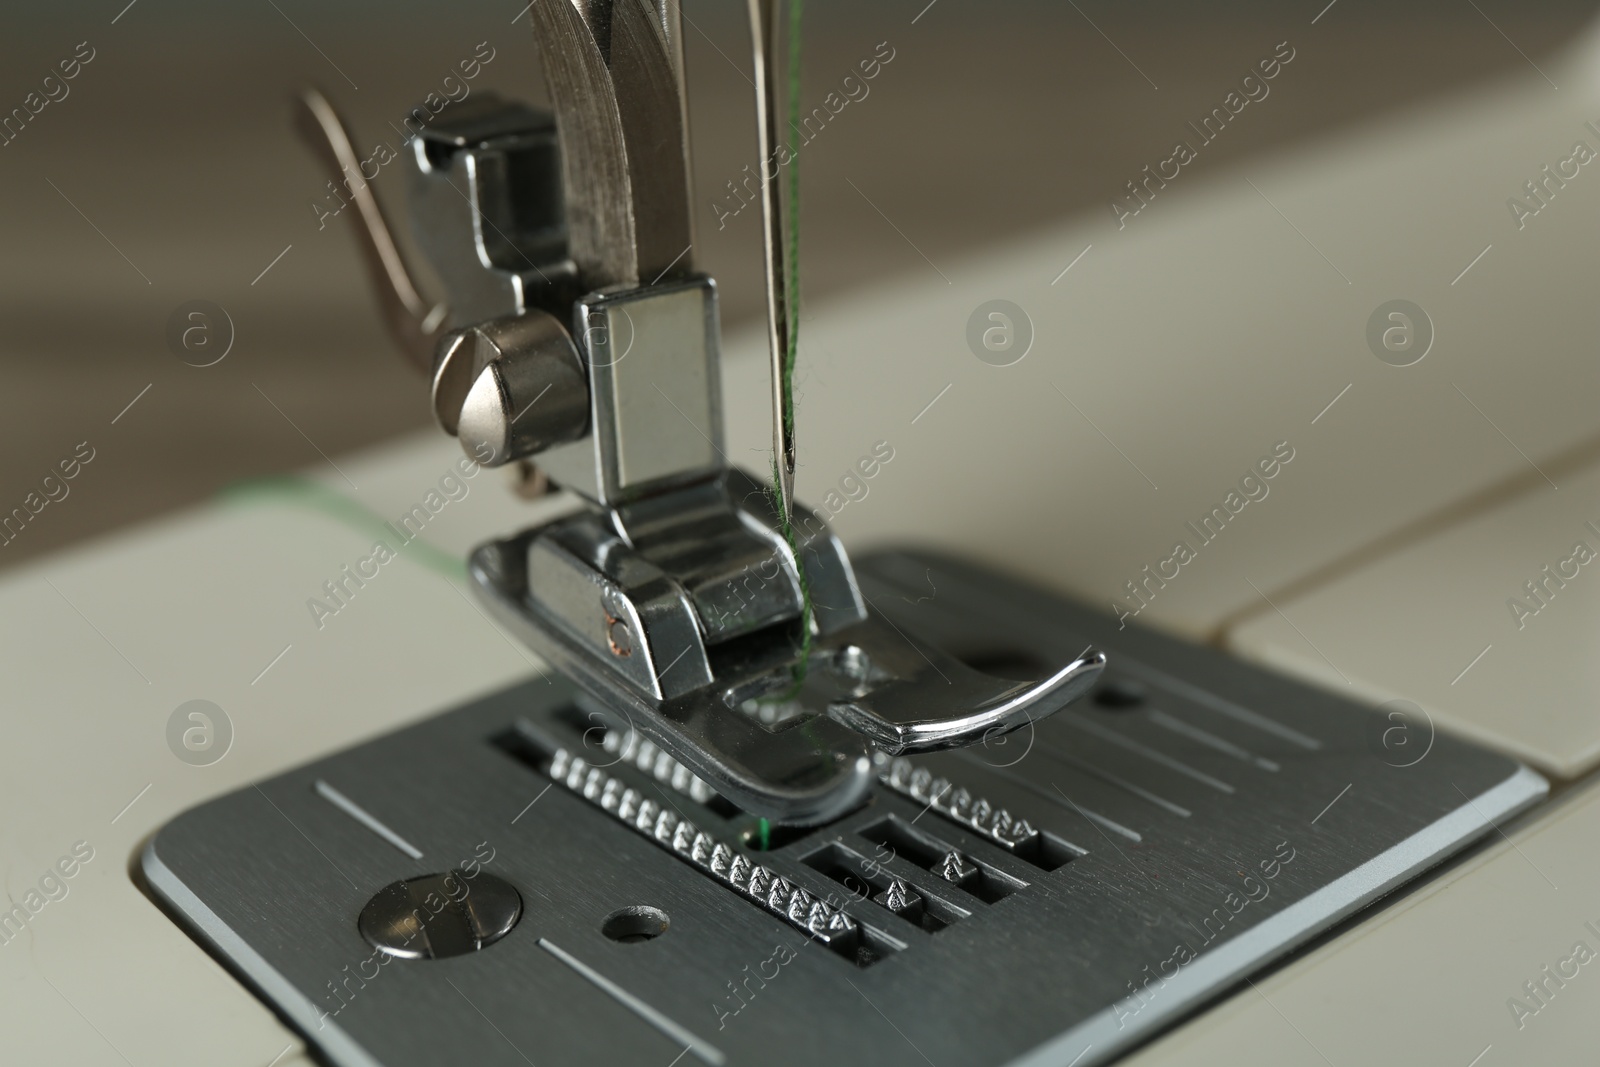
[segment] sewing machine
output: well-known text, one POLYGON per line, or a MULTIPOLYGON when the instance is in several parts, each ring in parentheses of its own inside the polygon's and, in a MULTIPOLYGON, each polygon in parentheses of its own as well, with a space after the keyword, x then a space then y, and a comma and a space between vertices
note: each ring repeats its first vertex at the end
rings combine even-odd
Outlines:
MULTIPOLYGON (((1596 457, 1579 400, 1554 396, 1548 436, 1488 467, 1401 462, 1391 431, 1340 421, 1380 375, 1417 367, 1434 345, 1434 323, 1412 302, 1379 305, 1359 374, 1274 373, 1266 356, 1237 356, 1225 377, 1126 393, 1148 451, 1202 428, 1215 433, 1155 481, 1077 405, 1084 371, 1069 359, 1018 385, 1058 344, 1047 317, 990 297, 1062 281, 1061 235, 1001 251, 962 274, 955 311, 908 291, 867 293, 816 324, 818 350, 847 349, 859 378, 831 392, 841 429, 818 440, 819 507, 797 500, 781 402, 763 415, 782 365, 723 359, 716 282, 694 270, 681 28, 674 5, 539 3, 531 8, 553 111, 481 93, 423 125, 409 142, 410 222, 448 293, 424 298, 368 185, 347 187, 385 324, 425 380, 441 434, 339 466, 389 523, 357 531, 295 501, 244 501, 174 520, 48 564, 52 587, 13 577, 0 592, 12 617, 49 616, 119 582, 79 611, 133 646, 126 663, 182 665, 187 680, 155 743, 123 723, 21 719, 13 747, 64 729, 16 796, 69 785, 128 802, 13 895, 7 953, 76 893, 102 901, 52 961, 111 960, 50 1004, 98 1021, 81 1061, 386 1065, 450 1063, 1194 1063, 1198 1062, 1574 1062, 1593 922, 1596 721, 1583 644, 1593 613, 1577 521, 1596 457), (1096 448, 1082 489, 1007 503, 998 478, 953 499, 979 426, 1025 455, 1096 448), (829 523, 867 510, 870 493, 915 516, 916 544, 857 552, 829 523), (224 710, 192 692, 216 691, 309 618, 316 641, 296 639, 224 710), (143 744, 187 774, 110 775, 101 749, 143 744), (972 346, 959 370, 918 371, 920 354, 949 335, 972 346), (1509 636, 1479 626, 1475 597, 1497 603, 1513 593, 1509 636), (773 470, 743 470, 739 457, 769 429, 773 470), (465 574, 442 579, 420 563, 427 552, 467 559, 465 574), (171 981, 142 982, 151 951, 171 981), (1541 548, 1498 562, 1507 541, 1541 548)), ((1112 262, 1071 314, 1114 337, 1133 299, 1168 309, 1202 355, 1224 350, 1202 334, 1259 306, 1248 285, 1228 304, 1228 270, 1299 291, 1253 257, 1286 220, 1243 193, 1216 192, 1180 226, 1103 251, 1112 262), (1137 298, 1110 294, 1151 258, 1137 298)), ((1570 133, 1571 115, 1512 95, 1499 112, 1436 122, 1425 145, 1375 145, 1367 171, 1330 173, 1329 155, 1286 163, 1270 188, 1347 198, 1375 242, 1390 224, 1373 191, 1470 145, 1570 133)), ((129 678, 39 669, 16 676, 21 698, 46 706, 121 706, 129 678)), ((767 331, 738 345, 776 358, 784 340, 777 166, 761 184, 772 296, 767 331)), ((353 138, 326 96, 311 92, 299 118, 334 175, 362 166, 353 138)), ((1551 229, 1537 248, 1567 265, 1496 280, 1531 302, 1550 272, 1585 278, 1594 254, 1551 229)), ((1155 222, 1159 188, 1148 178, 1111 218, 1118 231, 1155 222)), ((1486 449, 1472 401, 1440 443, 1478 456, 1486 449)), ((11 634, 17 660, 48 661, 49 628, 11 634)), ((1253 340, 1278 359, 1305 327, 1286 318, 1253 340)), ((778 40, 770 5, 755 4, 759 58, 778 40)), ((776 133, 774 81, 761 80, 764 135, 776 133)), ((1419 402, 1403 395, 1367 399, 1364 418, 1419 402)))

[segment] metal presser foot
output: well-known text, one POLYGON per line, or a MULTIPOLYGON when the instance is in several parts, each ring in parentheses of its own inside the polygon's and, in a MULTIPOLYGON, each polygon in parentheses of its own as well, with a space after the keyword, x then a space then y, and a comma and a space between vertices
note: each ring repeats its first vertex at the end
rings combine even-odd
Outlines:
MULTIPOLYGON (((527 483, 569 489, 588 505, 577 514, 476 549, 469 568, 480 596, 508 628, 595 699, 617 723, 633 726, 744 811, 790 825, 835 819, 862 800, 884 756, 969 746, 1053 714, 1090 687, 1106 660, 1091 648, 1036 682, 1018 683, 981 674, 876 615, 864 599, 845 549, 814 513, 794 509, 792 548, 779 511, 785 502, 723 455, 717 299, 712 279, 694 274, 681 50, 676 4, 553 2, 530 8, 555 115, 481 93, 449 107, 411 142, 411 214, 414 230, 451 294, 448 311, 419 297, 367 184, 350 189, 387 324, 415 365, 431 369, 433 409, 440 425, 487 465, 523 464, 527 483)), ((319 93, 303 97, 305 131, 342 179, 358 159, 334 110, 319 93)))

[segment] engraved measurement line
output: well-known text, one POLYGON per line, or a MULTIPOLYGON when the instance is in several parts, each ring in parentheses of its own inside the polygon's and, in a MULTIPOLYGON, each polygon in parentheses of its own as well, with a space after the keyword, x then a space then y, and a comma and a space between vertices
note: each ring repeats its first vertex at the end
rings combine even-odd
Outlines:
POLYGON ((1191 818, 1191 810, 1106 770, 1093 766, 1052 745, 1041 741, 1036 748, 1060 762, 1067 763, 1088 775, 1099 779, 1182 818, 1191 818))
POLYGON ((1175 717, 1160 709, 1150 708, 1146 717, 1153 723, 1181 736, 1241 761, 1253 764, 1263 770, 1275 773, 1281 769, 1277 762, 1257 756, 1248 750, 1227 740, 1175 717))
POLYGON ((1236 791, 1234 786, 1190 766, 1181 761, 1114 731, 1071 715, 1063 717, 1063 721, 1070 725, 1101 739, 1135 753, 1187 776, 1215 790, 1230 795, 1236 791))
POLYGON ((1313 751, 1322 748, 1321 741, 1302 732, 1235 703, 1166 674, 1155 668, 1121 655, 1118 659, 1118 668, 1141 676, 1147 681, 1171 694, 1188 700, 1279 738, 1313 751))
POLYGON ((322 779, 317 779, 314 787, 317 794, 412 859, 422 859, 424 854, 399 834, 322 779))

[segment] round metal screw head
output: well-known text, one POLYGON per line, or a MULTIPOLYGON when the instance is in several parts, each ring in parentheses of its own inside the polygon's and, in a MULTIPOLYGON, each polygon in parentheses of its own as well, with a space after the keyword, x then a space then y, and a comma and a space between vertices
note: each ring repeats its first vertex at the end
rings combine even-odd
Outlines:
POLYGON ((515 925, 522 914, 522 901, 516 889, 500 878, 482 871, 471 877, 460 869, 397 881, 380 890, 361 911, 357 927, 365 940, 381 951, 403 959, 445 958, 477 951, 504 937, 515 925))
POLYGON ((530 310, 520 314, 481 323, 446 335, 441 341, 435 365, 432 392, 435 415, 443 430, 459 437, 465 450, 485 466, 499 466, 581 437, 587 431, 589 414, 588 383, 576 348, 564 325, 546 312, 530 310))

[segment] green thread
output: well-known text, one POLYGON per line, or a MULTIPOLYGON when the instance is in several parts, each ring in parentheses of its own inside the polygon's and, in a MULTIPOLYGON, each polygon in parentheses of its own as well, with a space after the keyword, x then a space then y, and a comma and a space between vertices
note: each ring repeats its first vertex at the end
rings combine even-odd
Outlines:
POLYGON ((768 851, 770 847, 770 823, 767 818, 763 817, 758 819, 758 851, 768 851))
MULTIPOLYGON (((293 475, 256 478, 229 485, 219 491, 218 496, 224 503, 241 504, 269 501, 301 506, 334 519, 354 529, 380 540, 388 537, 392 532, 380 515, 341 493, 309 479, 293 475)), ((468 577, 464 561, 416 537, 398 546, 397 554, 410 554, 420 565, 453 581, 464 583, 468 577)))
MULTIPOLYGON (((799 339, 800 285, 799 280, 799 219, 800 189, 798 156, 790 150, 785 211, 786 253, 782 282, 787 313, 785 347, 780 384, 783 437, 793 441, 795 423, 794 379, 799 339)), ((795 561, 802 604, 801 641, 798 658, 792 669, 794 685, 780 700, 792 699, 806 678, 811 651, 813 606, 805 566, 791 519, 781 506, 783 498, 779 456, 775 454, 773 460, 774 497, 779 503, 781 530, 795 561)), ((788 0, 787 106, 789 127, 798 132, 800 115, 801 75, 801 32, 802 0, 788 0)))

